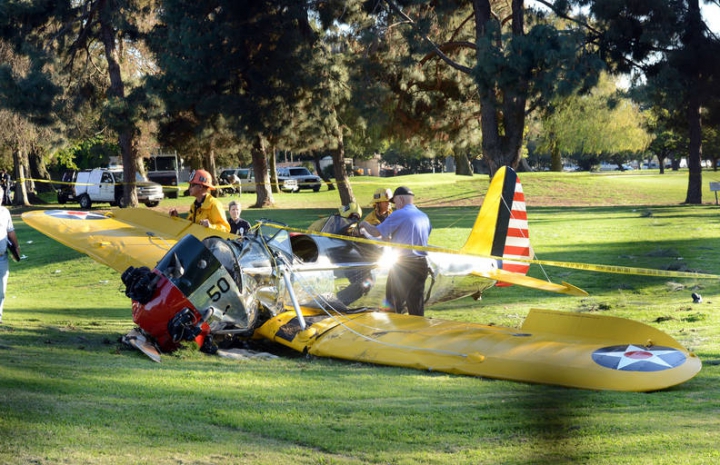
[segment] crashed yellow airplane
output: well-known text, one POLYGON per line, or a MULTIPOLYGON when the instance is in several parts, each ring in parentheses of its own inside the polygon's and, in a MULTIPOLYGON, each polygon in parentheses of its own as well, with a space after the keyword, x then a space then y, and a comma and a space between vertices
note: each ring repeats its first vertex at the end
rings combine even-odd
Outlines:
MULTIPOLYGON (((532 309, 520 329, 420 317, 386 312, 382 307, 387 273, 392 265, 388 244, 296 231, 278 224, 261 222, 244 238, 216 232, 148 209, 123 209, 104 214, 63 210, 25 212, 22 220, 48 236, 123 273, 122 278, 132 302, 133 321, 139 326, 125 340, 159 362, 159 352, 175 350, 184 341, 194 340, 210 354, 230 340, 263 338, 311 355, 501 379, 592 389, 631 391, 655 391, 685 382, 699 372, 702 362, 671 337, 647 325, 613 317, 532 309)), ((431 272, 426 285, 426 305, 479 294, 495 284, 512 284, 572 295, 587 295, 584 291, 566 283, 556 284, 525 276, 531 257, 524 197, 516 172, 503 167, 494 177, 467 243, 458 251, 428 249, 428 261, 431 272)))

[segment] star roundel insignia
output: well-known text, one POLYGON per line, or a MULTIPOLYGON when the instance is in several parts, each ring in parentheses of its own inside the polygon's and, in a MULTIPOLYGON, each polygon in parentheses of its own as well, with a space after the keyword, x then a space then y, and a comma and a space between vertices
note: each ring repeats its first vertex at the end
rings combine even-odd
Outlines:
POLYGON ((108 217, 100 214, 83 211, 57 210, 50 210, 45 212, 46 214, 55 218, 62 219, 92 220, 108 219, 108 217))
POLYGON ((598 364, 604 367, 624 371, 629 371, 650 372, 666 370, 679 366, 685 362, 686 358, 685 354, 677 349, 661 346, 645 347, 631 344, 607 347, 596 350, 592 355, 592 359, 598 364))

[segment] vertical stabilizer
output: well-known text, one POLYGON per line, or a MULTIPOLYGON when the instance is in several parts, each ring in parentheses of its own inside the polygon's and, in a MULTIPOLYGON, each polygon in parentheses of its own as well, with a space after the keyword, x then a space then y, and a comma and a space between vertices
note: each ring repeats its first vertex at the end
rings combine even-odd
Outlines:
POLYGON ((527 274, 529 263, 511 261, 512 258, 532 259, 532 254, 529 237, 526 207, 522 186, 514 170, 509 167, 501 167, 492 178, 489 188, 469 237, 461 251, 480 255, 499 257, 506 259, 499 262, 499 267, 504 270, 523 274, 527 274))

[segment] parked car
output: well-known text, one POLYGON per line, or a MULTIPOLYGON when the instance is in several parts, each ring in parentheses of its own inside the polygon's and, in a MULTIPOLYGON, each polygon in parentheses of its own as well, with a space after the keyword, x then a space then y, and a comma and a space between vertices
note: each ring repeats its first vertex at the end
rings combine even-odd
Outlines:
POLYGON ((149 181, 158 183, 162 186, 165 197, 170 198, 179 198, 179 192, 180 172, 182 169, 182 159, 174 152, 164 153, 160 152, 151 155, 144 160, 146 168, 147 176, 149 181))
MULTIPOLYGON (((113 206, 125 207, 124 194, 123 170, 119 169, 95 168, 95 169, 79 171, 75 176, 74 194, 66 196, 65 201, 73 200, 79 203, 82 209, 90 209, 93 203, 108 203, 113 206)), ((140 173, 136 173, 136 180, 135 184, 138 201, 149 207, 156 207, 164 197, 162 186, 156 183, 147 181, 140 173)), ((61 200, 59 192, 57 200, 61 200)))
POLYGON ((298 185, 298 189, 311 189, 315 192, 319 191, 322 185, 322 180, 319 176, 313 175, 306 167, 287 167, 278 169, 278 176, 290 178, 296 180, 298 185))
MULTIPOLYGON (((225 193, 257 192, 257 184, 254 175, 254 170, 251 168, 238 168, 236 169, 229 169, 223 170, 219 176, 220 188, 225 193), (232 184, 231 178, 233 174, 239 178, 240 182, 239 191, 237 186, 232 184)), ((278 176, 278 181, 280 186, 280 190, 286 192, 295 192, 299 190, 297 180, 286 177, 278 176)))
POLYGON ((75 186, 77 171, 73 170, 68 170, 62 173, 61 184, 57 191, 57 199, 59 204, 63 205, 70 201, 71 202, 76 201, 75 194, 75 186))
POLYGON ((219 180, 219 188, 225 193, 255 192, 256 190, 252 169, 244 168, 238 169, 226 169, 221 172, 218 178, 219 180), (237 176, 240 182, 240 185, 234 184, 233 175, 237 176))

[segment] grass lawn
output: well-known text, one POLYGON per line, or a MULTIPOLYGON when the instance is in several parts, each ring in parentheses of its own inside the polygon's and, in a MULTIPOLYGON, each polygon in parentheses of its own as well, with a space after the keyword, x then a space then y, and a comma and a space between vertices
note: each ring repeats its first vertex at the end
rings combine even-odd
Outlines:
MULTIPOLYGON (((720 321, 717 309, 720 281, 596 272, 533 264, 531 275, 571 283, 589 291, 589 297, 558 296, 516 287, 490 289, 479 302, 467 299, 435 306, 426 312, 429 317, 518 326, 531 307, 574 312, 595 312, 645 322, 672 335, 700 357, 704 368, 695 378, 675 388, 650 394, 599 392, 500 381, 308 357, 271 347, 281 357, 271 360, 232 361, 186 349, 164 357, 160 365, 122 346, 117 340, 134 326, 119 274, 49 239, 23 224, 15 209, 13 218, 26 259, 12 266, 0 337, 0 464, 366 464, 716 464, 720 459, 720 321), (692 292, 703 295, 703 304, 692 304, 692 292)), ((532 243, 539 260, 720 274, 720 210, 708 188, 708 181, 720 181, 720 173, 703 173, 705 205, 683 206, 688 173, 629 172, 625 173, 520 173, 527 199, 532 243)), ((488 183, 486 177, 461 178, 445 174, 388 178, 353 177, 351 186, 363 206, 377 187, 409 185, 434 224, 431 244, 457 248, 465 241, 488 183)), ((245 219, 272 218, 300 228, 338 207, 337 193, 323 189, 320 193, 277 194, 275 208, 249 209, 255 196, 241 195, 245 219)), ((189 198, 163 201, 159 210, 190 205, 189 198)))

